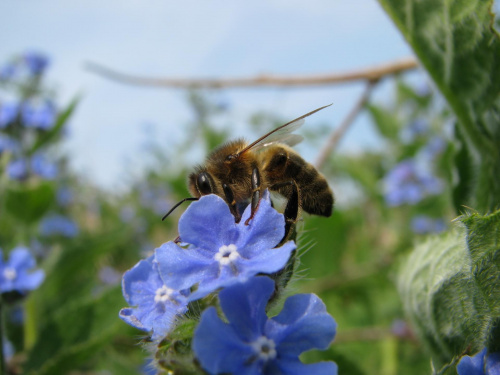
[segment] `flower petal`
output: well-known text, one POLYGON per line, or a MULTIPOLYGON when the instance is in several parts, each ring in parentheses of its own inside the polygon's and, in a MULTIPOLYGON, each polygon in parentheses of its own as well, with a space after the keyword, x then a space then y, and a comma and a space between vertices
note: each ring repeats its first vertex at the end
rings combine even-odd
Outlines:
POLYGON ((15 289, 22 291, 28 291, 33 290, 38 288, 43 281, 45 277, 45 272, 42 270, 37 270, 31 273, 20 275, 18 279, 15 283, 15 289))
POLYGON ((274 290, 274 283, 269 277, 253 277, 244 284, 240 283, 223 289, 219 294, 220 305, 227 319, 238 335, 245 341, 252 341, 257 337, 261 336, 267 319, 265 309, 268 301, 274 290))
POLYGON ((328 347, 335 336, 336 330, 336 322, 327 312, 324 304, 319 297, 313 294, 298 294, 288 298, 285 302, 284 306, 280 314, 267 322, 266 329, 266 334, 275 340, 278 350, 283 357, 295 358, 303 352, 313 348, 324 349, 328 347))
POLYGON ((243 248, 269 249, 275 247, 283 238, 285 231, 285 225, 284 216, 271 207, 271 203, 269 198, 264 198, 260 201, 258 209, 254 217, 249 223, 249 225, 245 224, 246 220, 250 217, 251 211, 250 205, 246 208, 241 220, 238 224, 238 228, 241 232, 237 246, 243 248))
POLYGON ((305 374, 312 375, 335 375, 338 373, 338 369, 337 365, 333 362, 328 361, 315 363, 311 364, 305 364, 301 363, 298 359, 294 360, 282 360, 276 363, 281 371, 279 373, 290 375, 301 375, 305 374))
POLYGON ((219 264, 213 258, 209 258, 203 253, 194 248, 184 249, 172 242, 165 243, 155 250, 155 257, 161 277, 167 286, 178 290, 187 289, 194 285, 217 277, 219 264))
POLYGON ((193 341, 193 349, 196 356, 200 362, 203 368, 212 374, 227 373, 236 374, 241 373, 240 369, 242 368, 249 357, 253 354, 253 350, 249 345, 245 344, 235 332, 232 327, 224 323, 217 315, 216 309, 213 306, 203 312, 200 322, 194 334, 193 341))
POLYGON ((496 352, 498 353, 489 353, 486 357, 486 373, 489 375, 500 375, 500 353, 496 352))
POLYGON ((471 375, 475 374, 480 375, 484 374, 484 358, 487 352, 486 347, 482 351, 473 356, 463 356, 457 366, 457 373, 460 375, 471 375))
POLYGON ((238 233, 233 215, 231 214, 228 206, 224 200, 216 195, 213 194, 201 197, 198 201, 192 203, 181 217, 178 226, 179 235, 183 241, 208 250, 209 249, 215 252, 223 245, 228 245, 235 242, 238 237, 238 233))
POLYGON ((33 268, 36 264, 34 257, 31 254, 29 250, 25 247, 17 247, 11 251, 7 264, 11 267, 17 270, 33 268))
POLYGON ((252 258, 239 260, 237 264, 241 264, 242 273, 249 277, 253 276, 259 273, 263 273, 270 274, 278 271, 284 268, 289 258, 291 253, 296 247, 294 241, 290 241, 280 247, 272 249, 267 249, 256 254, 252 258))

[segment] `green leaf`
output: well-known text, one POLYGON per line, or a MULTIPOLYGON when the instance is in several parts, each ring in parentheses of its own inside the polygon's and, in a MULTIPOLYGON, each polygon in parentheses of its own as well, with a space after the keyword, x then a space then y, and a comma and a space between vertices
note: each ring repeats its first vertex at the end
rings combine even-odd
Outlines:
POLYGON ((491 12, 492 0, 383 0, 379 1, 400 30, 448 102, 458 119, 457 125, 460 129, 469 158, 468 173, 460 173, 458 184, 467 186, 458 189, 463 192, 468 192, 468 196, 456 197, 459 205, 471 206, 482 212, 491 212, 500 206, 500 125, 500 40, 496 31, 492 28, 494 17, 491 12))
POLYGON ((390 111, 378 106, 370 105, 366 107, 369 111, 378 130, 382 136, 391 140, 394 140, 398 138, 398 136, 400 125, 396 115, 390 111))
POLYGON ((102 293, 99 297, 74 301, 71 305, 53 314, 42 329, 37 341, 29 354, 23 371, 28 374, 63 374, 72 369, 76 369, 83 363, 87 362, 104 346, 110 343, 113 337, 120 329, 124 328, 124 323, 118 319, 118 310, 124 303, 119 285, 102 293))
POLYGON ((416 247, 399 272, 398 288, 407 314, 412 321, 418 335, 427 345, 437 361, 444 365, 467 348, 473 353, 485 347, 497 348, 500 337, 497 327, 500 320, 500 230, 500 210, 491 215, 485 216, 474 214, 460 218, 464 227, 439 236, 433 237, 416 247))
POLYGON ((67 121, 72 115, 81 98, 82 97, 78 96, 73 99, 65 110, 59 114, 54 126, 46 133, 39 137, 38 141, 37 141, 29 152, 29 156, 33 154, 43 146, 44 146, 57 137, 57 136, 62 130, 67 121))
POLYGON ((54 199, 54 189, 53 185, 47 182, 42 182, 32 186, 26 186, 8 187, 5 192, 5 207, 6 211, 19 220, 28 224, 35 222, 45 215, 52 204, 54 199))

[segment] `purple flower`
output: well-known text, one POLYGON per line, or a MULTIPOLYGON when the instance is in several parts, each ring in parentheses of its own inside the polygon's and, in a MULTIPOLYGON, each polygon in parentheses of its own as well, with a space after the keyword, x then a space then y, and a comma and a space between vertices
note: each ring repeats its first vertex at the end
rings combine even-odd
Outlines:
POLYGON ((123 295, 129 305, 134 307, 124 308, 119 312, 119 317, 129 324, 139 329, 146 331, 152 331, 152 339, 159 339, 165 336, 171 329, 178 315, 184 314, 187 310, 187 291, 180 291, 173 289, 165 283, 158 271, 158 267, 156 262, 152 256, 144 260, 142 260, 131 269, 124 274, 122 282, 123 295))
POLYGON ((6 127, 10 124, 14 122, 18 114, 19 110, 19 105, 20 104, 11 102, 9 103, 1 103, 0 106, 0 129, 6 127))
POLYGON ((40 233, 44 236, 60 235, 66 237, 75 237, 78 233, 78 227, 74 221, 67 217, 61 215, 53 214, 54 215, 47 216, 41 221, 40 226, 40 233))
POLYGON ((33 51, 29 51, 24 54, 23 58, 25 63, 31 74, 35 75, 39 75, 43 73, 47 66, 48 66, 49 62, 48 58, 44 55, 40 53, 33 51))
POLYGON ((225 201, 216 195, 208 195, 191 204, 179 220, 179 233, 181 240, 190 246, 185 249, 172 242, 166 243, 156 250, 156 258, 159 264, 159 272, 175 289, 186 289, 198 284, 198 289, 191 295, 190 300, 201 298, 219 288, 242 282, 259 273, 271 274, 280 270, 286 265, 291 253, 296 248, 292 240, 275 249, 284 236, 284 216, 271 207, 269 196, 266 192, 253 219, 246 226, 245 221, 250 217, 250 206, 245 210, 240 222, 236 223, 225 201))
POLYGON ((280 314, 270 319, 266 315, 266 305, 274 290, 274 282, 266 277, 254 277, 243 284, 237 284, 223 289, 219 294, 220 304, 228 323, 220 319, 215 308, 211 307, 204 311, 193 338, 193 349, 203 368, 211 374, 229 373, 234 374, 337 374, 337 365, 333 362, 321 362, 313 364, 303 364, 299 359, 300 354, 313 348, 326 349, 330 344, 336 334, 336 322, 327 312, 324 304, 315 294, 297 294, 287 299, 280 314))
POLYGON ((30 273, 29 271, 36 266, 35 260, 26 247, 16 247, 10 254, 9 260, 4 263, 2 258, 0 261, 0 292, 4 292, 17 291, 23 293, 37 288, 42 282, 45 276, 43 270, 36 270, 30 273))
POLYGON ((482 351, 473 356, 463 356, 457 366, 457 371, 459 375, 500 375, 500 353, 489 353, 485 347, 482 351))
POLYGON ((55 108, 53 104, 49 102, 46 102, 41 105, 34 105, 31 103, 25 103, 22 108, 22 117, 24 126, 31 128, 35 128, 45 130, 49 130, 54 126, 56 119, 56 112, 55 108))
POLYGON ((418 167, 414 160, 408 159, 397 164, 384 178, 385 192, 385 200, 389 206, 398 206, 404 204, 416 204, 428 195, 435 195, 440 193, 443 189, 442 182, 436 177, 429 172, 418 167))

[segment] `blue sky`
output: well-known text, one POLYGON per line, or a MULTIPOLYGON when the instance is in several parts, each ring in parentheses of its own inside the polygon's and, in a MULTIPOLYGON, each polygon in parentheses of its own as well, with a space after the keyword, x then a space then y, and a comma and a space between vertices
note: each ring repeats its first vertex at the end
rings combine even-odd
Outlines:
MULTIPOLYGON (((310 0, 307 4, 294 0, 259 0, 250 2, 204 1, 187 0, 182 2, 123 0, 96 1, 28 0, 0 2, 0 60, 5 60, 16 53, 34 49, 48 54, 53 59, 48 81, 57 85, 60 103, 67 103, 77 93, 84 93, 83 100, 71 122, 70 136, 65 146, 72 158, 72 166, 102 186, 114 188, 121 186, 124 173, 132 162, 134 170, 140 171, 146 159, 140 145, 145 141, 144 124, 154 124, 157 142, 167 147, 181 141, 184 125, 193 118, 182 90, 126 86, 100 78, 84 69, 84 62, 92 61, 132 74, 163 77, 215 77, 250 76, 262 73, 287 74, 308 74, 356 69, 412 55, 409 47, 375 0, 310 0)), ((225 90, 215 95, 230 105, 230 112, 224 122, 232 124, 235 134, 247 132, 246 122, 251 113, 262 110, 273 111, 286 119, 292 119, 322 105, 334 103, 332 107, 317 114, 307 123, 327 123, 336 127, 362 92, 362 84, 353 84, 324 88, 290 89, 243 89, 225 90)), ((376 137, 364 115, 342 141, 342 151, 359 150, 376 145, 376 137)), ((383 87, 376 92, 375 98, 382 100, 389 93, 383 87)), ((314 159, 314 150, 307 150, 306 157, 314 159)))

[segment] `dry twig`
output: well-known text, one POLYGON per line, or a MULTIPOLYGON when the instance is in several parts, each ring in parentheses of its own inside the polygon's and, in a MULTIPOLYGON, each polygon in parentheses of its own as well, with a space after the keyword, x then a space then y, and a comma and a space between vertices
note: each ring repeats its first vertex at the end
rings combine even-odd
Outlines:
POLYGON ((268 75, 264 74, 253 77, 233 78, 158 78, 138 76, 122 73, 99 64, 90 62, 85 65, 87 69, 106 78, 127 84, 168 88, 226 88, 249 87, 273 87, 296 86, 310 86, 329 85, 349 82, 364 81, 376 81, 388 75, 392 75, 417 68, 417 61, 413 58, 408 58, 399 60, 371 67, 338 73, 309 75, 297 76, 299 75, 290 76, 268 75))

